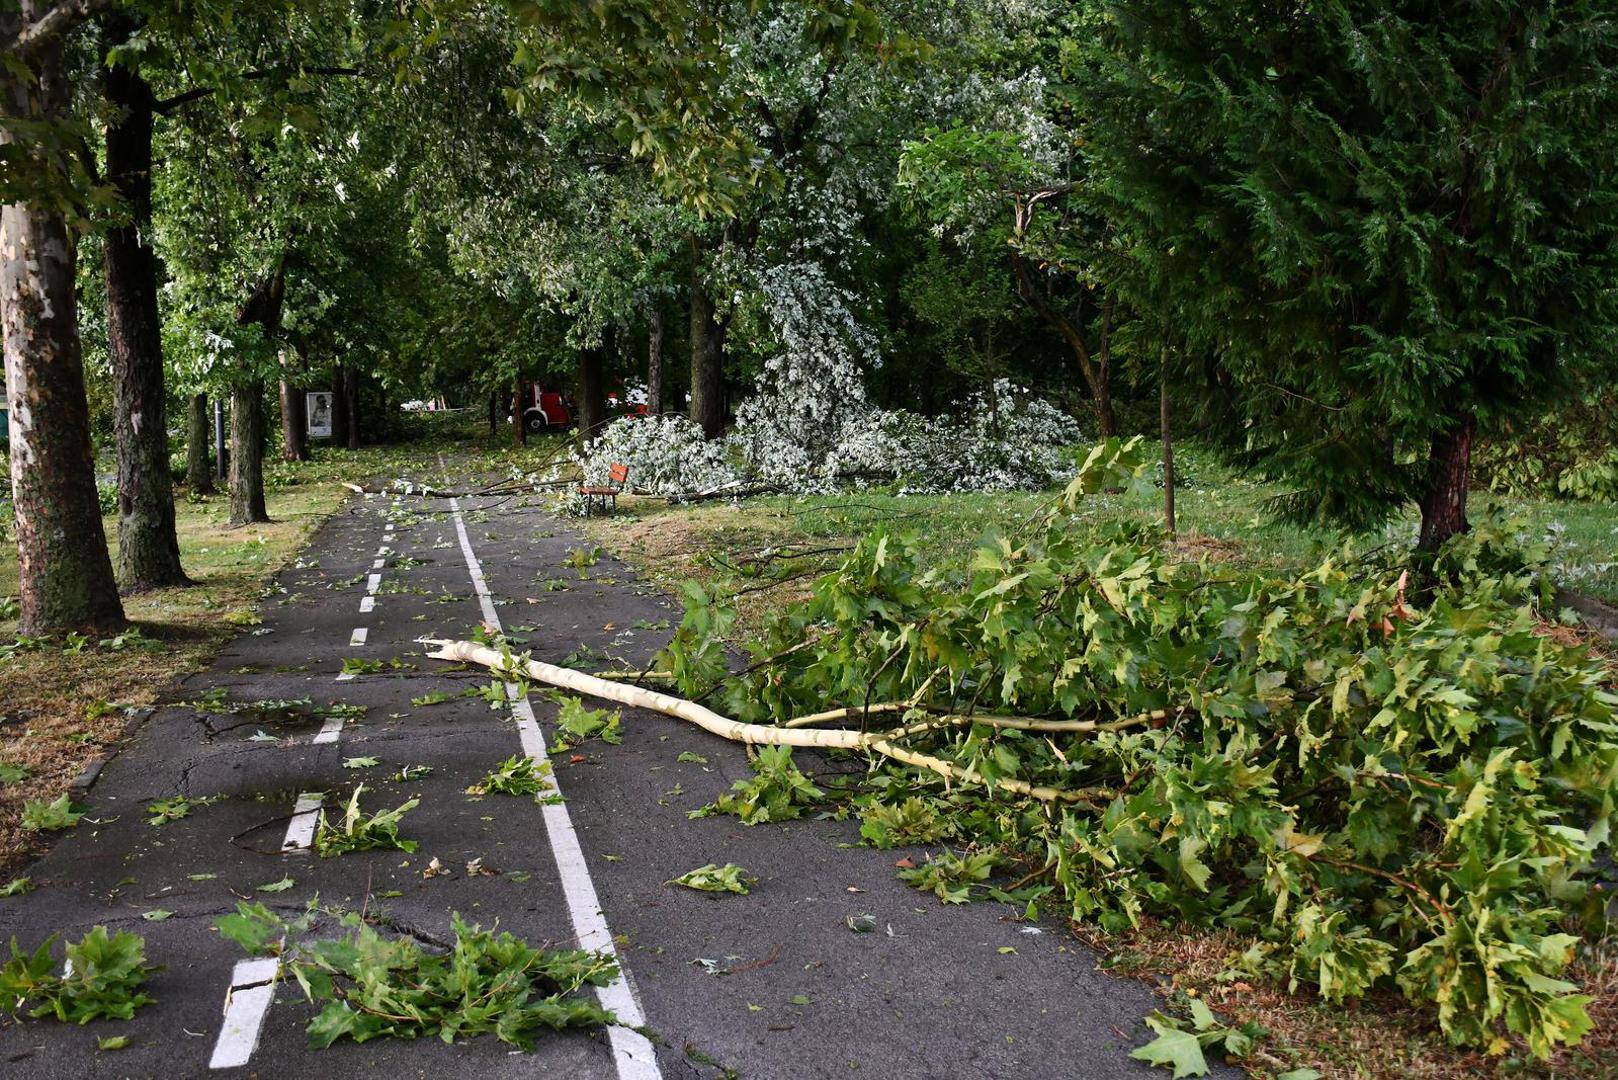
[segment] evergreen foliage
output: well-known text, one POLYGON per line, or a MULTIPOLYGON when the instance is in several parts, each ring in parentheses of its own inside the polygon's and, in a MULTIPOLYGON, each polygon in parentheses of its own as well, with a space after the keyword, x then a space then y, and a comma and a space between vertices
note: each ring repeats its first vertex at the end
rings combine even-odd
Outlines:
POLYGON ((1448 440, 1525 419, 1573 391, 1572 375, 1598 367, 1611 377, 1618 295, 1618 131, 1610 121, 1618 102, 1618 21, 1601 2, 1389 3, 1347 0, 1302 5, 1253 0, 1217 4, 1127 0, 1108 7, 1096 37, 1072 40, 1066 59, 1091 111, 1087 148, 1108 215, 1127 238, 1137 298, 1185 334, 1188 372, 1203 388, 1216 429, 1236 457, 1296 486, 1285 507, 1296 516, 1368 526, 1433 492, 1448 440))

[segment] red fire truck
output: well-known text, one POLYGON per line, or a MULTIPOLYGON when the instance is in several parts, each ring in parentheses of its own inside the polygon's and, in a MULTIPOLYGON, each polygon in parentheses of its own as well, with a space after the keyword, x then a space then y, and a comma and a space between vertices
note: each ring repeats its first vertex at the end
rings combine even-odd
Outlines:
POLYGON ((561 392, 548 389, 538 382, 529 385, 523 420, 529 433, 536 434, 552 429, 566 428, 574 422, 567 400, 561 392))

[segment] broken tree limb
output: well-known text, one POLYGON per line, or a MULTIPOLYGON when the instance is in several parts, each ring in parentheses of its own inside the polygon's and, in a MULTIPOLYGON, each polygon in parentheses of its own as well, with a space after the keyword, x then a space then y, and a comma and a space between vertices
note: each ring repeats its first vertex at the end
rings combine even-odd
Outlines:
MULTIPOLYGON (((422 639, 421 643, 437 647, 429 656, 434 659, 479 664, 495 673, 521 677, 635 708, 642 708, 690 722, 710 733, 743 744, 855 750, 883 755, 903 763, 933 771, 951 782, 986 783, 976 770, 895 744, 893 733, 871 733, 845 729, 806 729, 744 723, 724 716, 693 701, 638 686, 620 683, 542 661, 514 658, 493 648, 466 641, 422 639)), ((1065 789, 1031 784, 1012 778, 997 779, 992 786, 1016 794, 1050 802, 1092 802, 1112 793, 1102 789, 1065 789)))
POLYGON ((426 498, 486 498, 521 494, 558 489, 573 485, 576 481, 568 480, 528 481, 479 489, 459 489, 455 490, 435 488, 428 485, 405 482, 396 482, 390 485, 364 485, 343 481, 342 486, 355 493, 363 495, 383 495, 410 496, 426 498))

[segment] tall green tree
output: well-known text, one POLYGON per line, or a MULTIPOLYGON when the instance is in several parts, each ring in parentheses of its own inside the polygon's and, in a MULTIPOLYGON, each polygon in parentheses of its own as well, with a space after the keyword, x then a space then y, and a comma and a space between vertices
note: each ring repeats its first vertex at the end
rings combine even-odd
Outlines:
POLYGON ((1209 418, 1237 458, 1294 486, 1284 505, 1295 515, 1369 527, 1411 502, 1421 509, 1420 549, 1431 550, 1465 528, 1472 441, 1569 394, 1578 373, 1611 361, 1618 322, 1618 104, 1618 25, 1611 5, 1597 0, 1501 0, 1182 3, 1178 0, 1122 0, 1098 10, 1096 33, 1073 38, 1068 57, 1089 109, 1086 151, 1129 248, 1140 292, 1188 337, 1189 355, 1204 357, 1209 418))

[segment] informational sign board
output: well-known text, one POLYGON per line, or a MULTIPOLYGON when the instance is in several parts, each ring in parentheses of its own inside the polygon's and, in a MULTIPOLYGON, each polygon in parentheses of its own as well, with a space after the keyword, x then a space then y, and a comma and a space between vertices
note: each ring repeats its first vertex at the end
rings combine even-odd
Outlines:
POLYGON ((307 392, 306 397, 307 433, 310 438, 332 438, 333 412, 333 392, 307 392))

